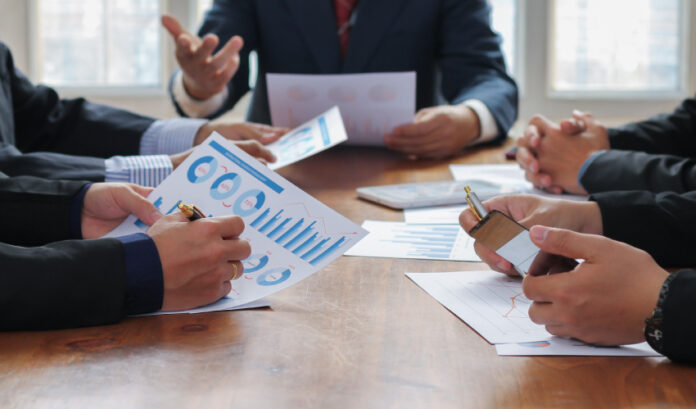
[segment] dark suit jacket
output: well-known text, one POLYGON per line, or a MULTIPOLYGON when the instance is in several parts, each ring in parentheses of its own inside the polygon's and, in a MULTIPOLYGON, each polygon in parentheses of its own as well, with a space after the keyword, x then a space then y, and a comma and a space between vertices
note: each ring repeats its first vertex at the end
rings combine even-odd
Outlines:
POLYGON ((654 192, 687 192, 696 189, 696 99, 688 98, 672 113, 659 115, 647 120, 626 125, 609 131, 611 150, 604 153, 594 160, 581 179, 581 183, 586 190, 591 193, 615 190, 646 190, 654 192))
POLYGON ((0 221, 0 308, 3 312, 0 316, 0 330, 46 329, 85 326, 116 322, 124 315, 125 281, 125 265, 123 244, 118 239, 70 240, 69 214, 72 201, 85 182, 69 181, 48 181, 32 177, 9 178, 0 172, 0 200, 4 214, 0 221))
POLYGON ((251 49, 258 52, 258 78, 248 116, 250 121, 270 123, 265 73, 325 74, 402 71, 417 71, 417 108, 422 108, 447 102, 458 103, 468 99, 478 99, 487 105, 497 123, 502 139, 517 116, 518 93, 515 83, 506 73, 498 37, 490 29, 490 8, 485 0, 367 0, 358 2, 356 22, 352 29, 346 59, 342 62, 332 0, 216 0, 205 18, 199 34, 216 33, 222 46, 234 35, 241 35, 245 41, 238 72, 229 84, 229 98, 216 116, 230 109, 249 89, 248 83, 249 73, 248 56, 251 49))
POLYGON ((116 155, 138 155, 141 136, 154 120, 118 109, 91 103, 81 98, 73 99, 60 99, 53 89, 43 86, 34 86, 14 65, 10 50, 0 42, 0 170, 11 176, 30 175, 54 179, 70 179, 104 181, 104 159, 116 155))

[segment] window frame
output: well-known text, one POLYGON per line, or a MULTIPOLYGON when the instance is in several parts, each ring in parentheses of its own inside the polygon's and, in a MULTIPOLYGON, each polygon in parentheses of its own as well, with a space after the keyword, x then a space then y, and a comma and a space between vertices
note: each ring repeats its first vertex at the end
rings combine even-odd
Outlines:
MULTIPOLYGON (((74 96, 75 95, 95 97, 143 97, 164 96, 168 94, 167 85, 169 80, 171 61, 169 57, 173 51, 165 35, 160 30, 159 41, 159 58, 160 64, 159 83, 155 85, 140 86, 134 85, 102 85, 72 86, 49 84, 62 95, 74 96)), ((41 27, 39 15, 39 4, 42 0, 29 0, 28 5, 28 12, 29 66, 30 77, 40 82, 40 62, 43 51, 40 40, 41 36, 41 27)), ((158 0, 160 13, 169 12, 169 0, 158 0)))

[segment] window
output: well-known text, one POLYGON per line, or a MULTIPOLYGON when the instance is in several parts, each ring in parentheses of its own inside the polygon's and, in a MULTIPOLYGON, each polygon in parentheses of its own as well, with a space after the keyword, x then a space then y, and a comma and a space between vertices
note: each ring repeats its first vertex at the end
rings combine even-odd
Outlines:
POLYGON ((517 14, 517 0, 489 0, 492 10, 492 26, 495 31, 499 33, 502 39, 502 49, 505 59, 508 72, 512 74, 518 74, 516 53, 517 48, 516 43, 517 38, 516 34, 517 28, 516 20, 517 14))
POLYGON ((212 6, 213 0, 197 0, 197 19, 198 23, 202 22, 203 19, 205 14, 212 6))
POLYGON ((553 2, 552 53, 550 86, 553 91, 620 91, 665 91, 679 92, 683 87, 681 73, 681 2, 676 0, 557 0, 553 2))
POLYGON ((160 87, 162 80, 159 19, 160 11, 159 1, 147 0, 35 0, 34 6, 36 34, 34 52, 34 79, 56 86, 73 87, 160 87))

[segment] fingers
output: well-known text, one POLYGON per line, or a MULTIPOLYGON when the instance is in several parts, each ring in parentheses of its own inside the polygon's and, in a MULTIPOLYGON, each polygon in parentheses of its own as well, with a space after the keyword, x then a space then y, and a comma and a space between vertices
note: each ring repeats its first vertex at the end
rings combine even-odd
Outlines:
POLYGON ((238 237, 243 232, 245 227, 244 222, 242 218, 238 216, 223 216, 219 217, 205 219, 201 219, 201 221, 215 224, 217 233, 224 239, 229 239, 238 237))
POLYGON ((395 127, 392 134, 396 140, 405 140, 424 137, 423 136, 432 132, 444 124, 445 117, 439 115, 429 119, 402 125, 395 127))
POLYGON ((468 232, 478 224, 479 220, 475 217, 473 213, 470 209, 466 209, 460 214, 459 219, 460 224, 464 230, 468 232))
POLYGON ((210 62, 215 67, 216 71, 221 71, 229 68, 229 63, 234 62, 235 71, 239 64, 238 52, 243 48, 243 39, 239 36, 234 36, 228 41, 218 53, 213 56, 210 62))
POLYGON ((161 22, 162 24, 175 40, 182 34, 186 32, 181 26, 178 20, 172 15, 164 14, 161 18, 161 22))
POLYGON ((512 277, 519 277, 519 273, 514 268, 510 262, 506 260, 489 248, 479 242, 474 242, 474 250, 484 263, 488 264, 491 269, 502 273, 512 277))
POLYGON ((546 189, 552 186, 552 180, 551 176, 545 173, 533 173, 525 170, 525 178, 533 184, 534 186, 546 189))
POLYGON ((248 154, 258 159, 261 159, 271 163, 276 161, 276 157, 273 152, 268 149, 255 140, 250 141, 239 141, 235 142, 235 145, 246 152, 248 154))
POLYGON ((217 35, 213 34, 208 34, 203 38, 201 43, 199 47, 195 50, 193 56, 193 60, 200 62, 206 62, 211 56, 213 52, 219 43, 219 39, 217 35))
POLYGON ((542 325, 558 325, 562 324, 554 309, 554 305, 550 303, 544 302, 534 301, 530 306, 528 312, 529 317, 534 323, 542 325))
POLYGON ((552 254, 556 254, 574 259, 582 259, 590 261, 602 257, 607 251, 611 252, 611 247, 606 245, 611 241, 601 236, 577 233, 569 230, 540 226, 536 225, 530 229, 530 236, 533 242, 540 248, 552 254))
POLYGON ((525 147, 518 147, 516 155, 516 159, 520 167, 525 170, 533 174, 538 173, 540 169, 540 165, 538 160, 531 150, 525 147))
POLYGON ((144 194, 148 194, 153 190, 150 188, 142 188, 136 185, 124 185, 124 189, 118 189, 116 200, 120 207, 127 212, 135 215, 142 221, 148 225, 152 225, 153 224, 163 216, 158 209, 150 202, 145 198, 144 194))

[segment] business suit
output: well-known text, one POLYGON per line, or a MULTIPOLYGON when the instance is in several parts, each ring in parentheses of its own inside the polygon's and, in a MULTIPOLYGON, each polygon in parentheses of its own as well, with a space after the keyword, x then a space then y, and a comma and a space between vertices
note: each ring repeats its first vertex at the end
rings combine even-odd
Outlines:
MULTIPOLYGON (((498 37, 490 30, 489 19, 490 9, 485 0, 373 0, 357 2, 356 24, 352 27, 346 57, 342 60, 332 0, 224 0, 215 2, 206 16, 198 35, 216 33, 223 45, 234 35, 241 35, 246 43, 240 54, 240 67, 228 86, 228 98, 213 116, 217 116, 230 109, 249 90, 248 81, 249 73, 248 56, 251 49, 258 52, 258 77, 247 119, 256 122, 270 123, 265 73, 324 74, 403 71, 417 71, 417 90, 416 101, 418 109, 447 102, 455 104, 471 99, 482 100, 495 119, 500 139, 504 137, 517 115, 517 89, 515 83, 506 73, 498 37)), ((180 115, 185 113, 177 106, 180 115)))
POLYGON ((53 89, 32 84, 14 65, 10 50, 0 42, 0 170, 11 176, 30 175, 55 179, 69 179, 103 181, 105 174, 104 159, 115 155, 138 155, 141 136, 155 120, 115 108, 91 103, 81 98, 61 100, 53 89))
POLYGON ((45 329, 95 325, 117 322, 125 313, 125 274, 124 246, 118 239, 70 240, 69 215, 73 199, 86 183, 74 181, 49 181, 31 177, 9 178, 0 172, 0 200, 3 210, 3 216, 0 220, 0 306, 4 314, 0 314, 0 330, 45 329))
POLYGON ((672 113, 659 115, 648 120, 629 124, 619 128, 609 130, 610 150, 599 155, 589 166, 581 178, 580 183, 590 193, 618 190, 647 190, 653 192, 687 192, 696 189, 696 98, 687 98, 672 113))

